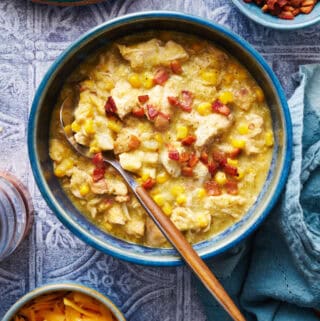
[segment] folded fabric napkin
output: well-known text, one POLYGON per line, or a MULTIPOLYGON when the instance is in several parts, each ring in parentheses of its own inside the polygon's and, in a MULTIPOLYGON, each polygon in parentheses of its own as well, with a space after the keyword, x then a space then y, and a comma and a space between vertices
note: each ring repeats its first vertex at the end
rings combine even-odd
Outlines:
MULTIPOLYGON (((289 105, 293 124, 293 162, 286 186, 278 203, 266 221, 252 238, 234 249, 224 257, 217 258, 210 261, 209 265, 246 316, 248 321, 313 321, 320 320, 313 309, 320 309, 320 133, 320 65, 306 65, 300 67, 298 78, 300 84, 289 101, 289 105)), ((204 304, 205 310, 209 321, 224 321, 230 319, 203 287, 197 282, 199 294, 204 304)))

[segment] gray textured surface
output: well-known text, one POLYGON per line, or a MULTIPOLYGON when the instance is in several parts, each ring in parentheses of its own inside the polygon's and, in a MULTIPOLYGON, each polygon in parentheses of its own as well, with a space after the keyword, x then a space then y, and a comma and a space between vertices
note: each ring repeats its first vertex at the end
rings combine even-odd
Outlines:
POLYGON ((224 25, 241 35, 263 54, 280 79, 288 97, 293 91, 294 83, 289 74, 297 71, 300 64, 320 62, 320 25, 297 32, 279 32, 256 25, 243 16, 226 0, 181 0, 175 1, 129 0, 119 0, 107 1, 101 4, 80 8, 59 8, 35 5, 26 0, 0 0, 0 125, 3 129, 0 133, 0 170, 8 170, 16 174, 29 188, 36 208, 36 221, 29 237, 12 256, 0 264, 0 319, 14 301, 26 292, 45 283, 66 280, 76 281, 96 287, 109 296, 122 310, 131 321, 174 321, 202 321, 206 320, 192 285, 190 274, 186 268, 147 268, 123 262, 102 254, 85 245, 66 230, 47 207, 35 185, 28 161, 26 143, 27 119, 34 91, 44 73, 55 57, 72 41, 85 31, 113 17, 130 12, 157 9, 174 10, 196 14, 224 25))

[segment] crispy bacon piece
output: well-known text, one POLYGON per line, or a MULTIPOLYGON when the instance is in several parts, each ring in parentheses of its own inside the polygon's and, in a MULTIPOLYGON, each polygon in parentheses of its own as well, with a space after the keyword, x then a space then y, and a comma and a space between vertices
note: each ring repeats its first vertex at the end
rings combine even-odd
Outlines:
POLYGON ((149 99, 149 95, 140 95, 139 97, 138 95, 138 100, 140 103, 144 103, 148 101, 149 99))
POLYGON ((189 161, 190 157, 190 154, 187 152, 183 152, 180 154, 179 161, 180 163, 184 163, 189 161))
POLYGON ((105 166, 105 164, 103 160, 103 156, 101 152, 100 152, 98 153, 97 153, 93 156, 92 161, 92 162, 96 167, 100 167, 100 168, 105 166))
POLYGON ((165 82, 169 79, 169 75, 165 68, 161 68, 156 71, 153 81, 154 83, 160 85, 164 85, 165 82))
POLYGON ((208 170, 212 177, 214 176, 217 171, 219 167, 219 164, 214 161, 212 161, 208 163, 208 170))
POLYGON ((141 142, 140 141, 138 137, 134 135, 130 135, 130 137, 129 141, 128 146, 130 150, 134 150, 138 148, 139 147, 141 142))
POLYGON ((145 114, 145 112, 143 108, 135 108, 132 110, 132 114, 137 117, 143 117, 145 114))
POLYGON ((113 115, 117 113, 117 109, 114 99, 113 100, 112 96, 109 96, 106 103, 105 104, 105 110, 107 115, 113 115))
POLYGON ((142 183, 142 187, 148 190, 152 188, 156 183, 156 182, 153 178, 149 177, 146 181, 142 183))
POLYGON ((237 195, 238 193, 238 186, 237 182, 229 180, 229 181, 226 182, 225 186, 227 193, 233 195, 237 195))
POLYGON ((192 135, 190 135, 185 138, 181 140, 182 145, 186 146, 190 146, 196 142, 196 136, 192 135))
POLYGON ((154 120, 155 118, 159 113, 159 112, 153 105, 149 105, 148 103, 147 108, 148 116, 150 120, 154 120))
POLYGON ((178 107, 184 111, 189 112, 193 111, 192 110, 193 99, 193 95, 190 91, 186 90, 183 90, 181 93, 181 99, 180 101, 178 97, 170 96, 167 97, 168 101, 172 106, 177 107, 178 107))
POLYGON ((170 96, 168 96, 167 99, 170 104, 171 105, 175 107, 180 107, 180 103, 178 97, 170 96))
POLYGON ((239 175, 238 170, 237 168, 231 165, 227 164, 225 164, 223 168, 223 171, 227 174, 231 176, 237 176, 239 175))
POLYGON ((182 167, 181 171, 182 175, 188 177, 192 177, 193 175, 193 168, 189 166, 185 166, 183 167, 182 167))
POLYGON ((217 196, 221 195, 221 190, 218 184, 214 181, 207 181, 204 185, 204 186, 206 190, 208 195, 211 196, 217 196))
POLYGON ((213 160, 217 162, 219 166, 224 167, 227 162, 227 158, 225 153, 221 151, 217 150, 214 150, 212 154, 213 160))
POLYGON ((154 125, 157 130, 162 131, 166 130, 169 126, 170 118, 170 116, 165 114, 161 112, 159 112, 157 116, 156 116, 154 121, 154 125))
POLYGON ((105 167, 95 167, 93 173, 92 178, 94 182, 96 182, 104 178, 105 172, 105 167))
POLYGON ((177 60, 175 60, 171 62, 170 65, 171 69, 174 74, 178 74, 179 75, 183 72, 182 67, 179 61, 177 60))
POLYGON ((239 148, 235 148, 230 152, 229 151, 228 156, 233 159, 234 158, 238 157, 240 154, 242 150, 239 148))
POLYGON ((230 108, 222 103, 221 101, 217 99, 217 100, 214 101, 212 105, 212 110, 215 112, 219 113, 223 115, 228 116, 231 112, 230 108))
POLYGON ((209 157, 207 152, 206 151, 202 151, 200 155, 200 161, 205 164, 208 164, 209 157))
POLYGON ((191 153, 190 158, 188 162, 188 164, 191 168, 195 167, 198 162, 199 162, 199 158, 197 157, 195 153, 191 153))
POLYGON ((179 156, 179 151, 177 150, 169 150, 168 155, 169 159, 177 161, 179 161, 180 155, 179 156))

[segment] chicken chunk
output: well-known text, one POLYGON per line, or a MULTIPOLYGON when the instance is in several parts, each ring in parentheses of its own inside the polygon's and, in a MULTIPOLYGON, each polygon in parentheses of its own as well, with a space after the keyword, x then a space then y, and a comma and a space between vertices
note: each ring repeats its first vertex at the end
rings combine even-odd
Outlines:
POLYGON ((108 190, 108 194, 116 195, 121 196, 126 196, 128 193, 128 189, 126 185, 119 177, 115 177, 110 175, 107 175, 106 181, 107 181, 108 190))
POLYGON ((65 144, 61 141, 57 139, 51 139, 50 141, 49 154, 51 159, 59 163, 66 157, 66 153, 68 152, 68 149, 65 144))
POLYGON ((128 153, 123 153, 119 155, 119 161, 122 167, 126 170, 137 173, 141 168, 142 166, 143 152, 141 151, 136 151, 128 153))
POLYGON ((128 128, 123 128, 118 135, 115 141, 114 146, 114 150, 115 154, 118 154, 130 151, 131 149, 129 145, 130 143, 131 137, 132 135, 137 136, 139 136, 135 130, 128 128))
POLYGON ((134 217, 126 223, 125 228, 126 233, 135 237, 140 238, 143 236, 144 236, 145 230, 145 222, 143 218, 141 217, 134 217))
POLYGON ((80 187, 85 184, 87 184, 91 185, 92 179, 90 175, 86 172, 77 168, 78 167, 74 167, 70 181, 70 189, 73 195, 77 197, 78 198, 83 198, 83 197, 80 193, 80 187))
POLYGON ((211 196, 207 197, 204 201, 204 207, 209 210, 212 216, 223 216, 228 215, 237 218, 243 213, 244 207, 247 203, 248 200, 244 199, 242 196, 236 195, 223 194, 218 196, 211 196))
POLYGON ((193 173, 194 177, 200 181, 201 182, 203 182, 209 179, 209 174, 208 167, 201 162, 198 162, 196 166, 193 169, 193 173))
POLYGON ((151 246, 157 247, 161 247, 166 241, 166 239, 162 233, 156 225, 152 220, 151 218, 147 217, 146 220, 146 243, 151 246))
POLYGON ((208 227, 209 224, 210 226, 211 221, 211 217, 208 211, 207 211, 200 213, 195 213, 191 210, 188 208, 180 207, 176 207, 173 211, 171 217, 172 222, 175 224, 178 229, 182 231, 193 230, 197 230, 208 227))
POLYGON ((114 141, 111 135, 111 134, 110 130, 108 130, 104 132, 100 132, 96 133, 95 138, 96 142, 96 146, 102 150, 106 151, 107 150, 113 150, 114 146, 114 141))
POLYGON ((124 59, 128 60, 130 64, 133 69, 148 68, 153 66, 164 65, 169 65, 171 61, 176 60, 187 60, 189 56, 182 46, 173 41, 169 41, 163 46, 161 41, 157 39, 151 39, 151 40, 137 44, 129 46, 123 45, 118 45, 119 50, 124 59))
POLYGON ((125 214, 122 209, 121 205, 117 204, 115 204, 108 210, 106 218, 109 223, 114 224, 125 225, 127 221, 127 218, 125 214))
POLYGON ((180 176, 181 170, 180 164, 176 161, 170 159, 168 156, 169 151, 166 148, 162 150, 160 154, 160 160, 162 164, 166 170, 171 176, 176 177, 180 176))

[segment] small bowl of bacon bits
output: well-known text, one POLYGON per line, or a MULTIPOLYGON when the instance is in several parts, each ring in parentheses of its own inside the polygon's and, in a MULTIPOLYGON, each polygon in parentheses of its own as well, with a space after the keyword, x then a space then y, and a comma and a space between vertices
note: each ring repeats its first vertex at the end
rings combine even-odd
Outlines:
POLYGON ((320 21, 320 0, 231 0, 237 6, 239 10, 249 18, 258 23, 267 27, 282 30, 290 30, 302 28, 310 26, 320 21))
POLYGON ((74 283, 60 283, 42 286, 28 293, 17 301, 9 310, 1 321, 78 321, 126 321, 123 315, 113 303, 106 297, 100 293, 90 288, 74 283))

